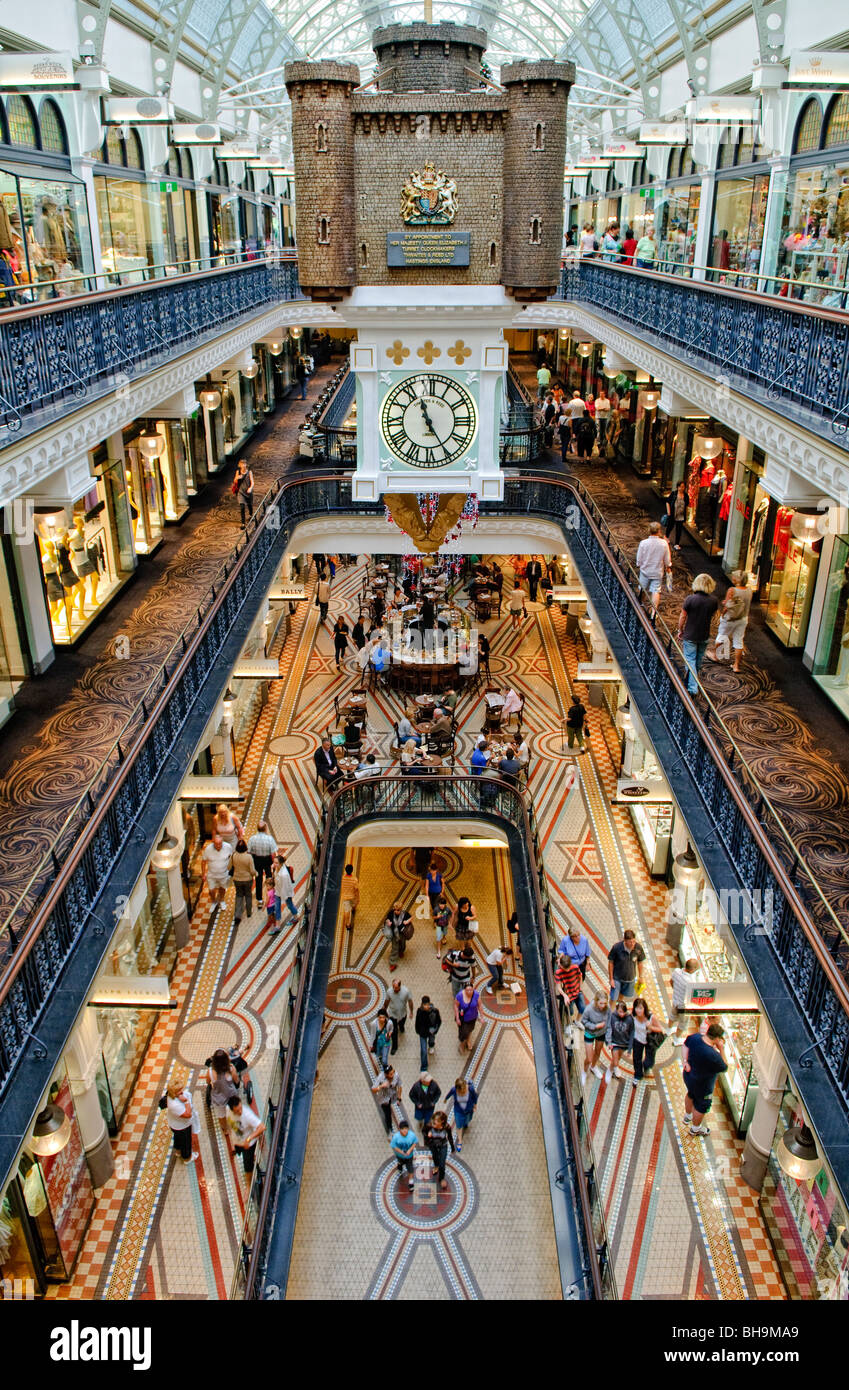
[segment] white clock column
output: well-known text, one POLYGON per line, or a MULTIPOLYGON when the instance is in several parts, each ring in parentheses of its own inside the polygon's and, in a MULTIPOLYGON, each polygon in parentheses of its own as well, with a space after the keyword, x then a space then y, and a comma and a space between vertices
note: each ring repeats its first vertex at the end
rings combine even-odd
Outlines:
POLYGON ((378 426, 379 405, 377 356, 379 351, 376 342, 365 340, 361 329, 359 340, 351 344, 351 369, 356 373, 357 389, 357 466, 352 485, 353 501, 373 501, 378 499, 382 490, 380 476, 380 432, 378 426))

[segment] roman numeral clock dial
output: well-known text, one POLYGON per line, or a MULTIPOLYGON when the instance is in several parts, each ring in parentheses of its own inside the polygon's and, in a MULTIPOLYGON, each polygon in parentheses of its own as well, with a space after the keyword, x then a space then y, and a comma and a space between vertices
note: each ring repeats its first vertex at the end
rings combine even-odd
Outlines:
POLYGON ((396 384, 385 397, 381 412, 381 431, 385 445, 398 460, 413 467, 430 469, 444 467, 459 459, 470 447, 477 433, 477 412, 474 397, 450 376, 434 373, 419 373, 396 384))

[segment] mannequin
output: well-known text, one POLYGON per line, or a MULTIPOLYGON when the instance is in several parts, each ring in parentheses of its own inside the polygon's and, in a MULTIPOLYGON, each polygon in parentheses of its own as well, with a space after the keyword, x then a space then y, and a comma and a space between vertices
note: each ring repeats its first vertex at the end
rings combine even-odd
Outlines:
POLYGON ((59 628, 60 619, 64 614, 69 635, 71 631, 71 614, 68 594, 59 577, 60 566, 54 541, 40 541, 43 572, 45 576, 48 603, 54 628, 59 628))
POLYGON ((56 553, 59 566, 59 578, 61 583, 70 597, 71 607, 76 603, 80 621, 84 621, 84 604, 85 592, 84 585, 71 563, 71 539, 69 530, 65 530, 60 539, 56 549, 56 553))
POLYGON ((131 518, 131 523, 134 545, 135 547, 137 529, 139 514, 139 510, 134 499, 131 469, 125 469, 126 488, 126 492, 131 518))
POLYGON ((98 601, 97 595, 99 578, 97 565, 93 563, 88 552, 84 526, 84 519, 82 514, 77 514, 74 523, 74 528, 70 536, 70 548, 72 565, 81 582, 81 586, 84 592, 86 576, 90 579, 90 605, 96 608, 98 601))

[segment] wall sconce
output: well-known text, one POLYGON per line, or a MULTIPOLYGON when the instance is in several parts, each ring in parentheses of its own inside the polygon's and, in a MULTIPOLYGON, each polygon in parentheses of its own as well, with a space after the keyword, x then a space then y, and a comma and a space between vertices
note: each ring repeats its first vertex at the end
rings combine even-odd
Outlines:
POLYGON ((222 699, 222 710, 224 718, 228 720, 232 720, 234 711, 236 698, 229 685, 222 699))
POLYGON ((587 358, 591 355, 593 347, 593 343, 585 341, 578 343, 576 350, 577 355, 582 358, 587 358))
POLYGON ((694 453, 705 459, 711 459, 717 457, 723 450, 723 441, 720 437, 696 434, 693 443, 694 453))
POLYGON ((791 519, 790 528, 792 535, 805 544, 810 544, 819 539, 821 534, 819 524, 821 518, 819 514, 815 516, 797 511, 791 519))
POLYGON ((181 849, 179 841, 166 829, 150 857, 151 866, 156 870, 168 872, 173 869, 179 864, 181 856, 181 849))
POLYGON ((278 342, 274 342, 268 345, 268 350, 272 356, 276 357, 280 355, 282 351, 282 343, 278 342))
POLYGON ((201 391, 198 398, 201 405, 204 410, 211 413, 221 405, 221 393, 210 385, 201 391))
POLYGON ((299 326, 291 326, 289 330, 290 335, 293 339, 297 340, 301 336, 302 332, 302 328, 299 326))
POLYGON ((655 390, 648 390, 643 393, 644 406, 646 410, 650 410, 656 408, 659 402, 660 396, 660 392, 655 390))
POLYGON ((58 1154, 68 1143, 71 1133, 71 1122, 65 1111, 54 1102, 49 1102, 37 1116, 34 1130, 29 1142, 30 1149, 41 1158, 58 1154))

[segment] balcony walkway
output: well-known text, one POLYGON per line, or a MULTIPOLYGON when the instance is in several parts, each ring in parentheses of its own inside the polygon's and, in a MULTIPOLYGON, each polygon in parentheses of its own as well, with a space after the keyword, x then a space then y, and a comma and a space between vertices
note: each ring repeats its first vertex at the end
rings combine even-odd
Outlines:
MULTIPOLYGON (((93 781, 113 744, 132 723, 139 702, 185 622, 207 593, 240 535, 238 507, 227 486, 182 542, 172 528, 165 535, 178 537, 166 567, 156 565, 154 581, 143 559, 135 579, 91 635, 71 653, 59 648, 56 671, 46 672, 44 697, 36 681, 25 698, 43 715, 40 727, 31 714, 26 721, 27 740, 22 742, 14 721, 4 730, 0 775, 0 820, 5 848, 0 876, 0 921, 13 908, 74 805, 93 781), (128 638, 130 659, 117 659, 114 642, 118 633, 128 638)), ((298 431, 305 409, 319 394, 338 366, 337 360, 318 369, 308 385, 307 402, 291 396, 238 455, 246 457, 254 473, 257 501, 288 466, 297 452, 298 431)), ((202 494, 195 510, 204 509, 202 494)))
MULTIPOLYGON (((740 674, 734 673, 730 666, 704 662, 701 680, 772 803, 785 822, 800 855, 818 881, 829 904, 843 925, 849 929, 849 879, 846 872, 846 846, 849 841, 849 748, 844 721, 800 665, 798 656, 783 652, 764 629, 758 605, 754 606, 740 674), (764 652, 761 664, 754 649, 764 652)), ((644 480, 638 479, 625 464, 616 469, 596 458, 588 464, 571 459, 569 464, 601 509, 616 541, 633 557, 650 521, 660 519, 664 508, 660 498, 652 498, 644 480)), ((684 531, 681 552, 673 552, 673 591, 662 590, 660 612, 672 629, 695 572, 718 573, 717 561, 703 555, 684 531)), ((510 360, 529 390, 536 387, 536 366, 529 357, 517 357, 510 360)), ((559 467, 559 450, 549 452, 548 462, 559 467)), ((722 595, 727 578, 721 579, 717 593, 722 595)))
MULTIPOLYGON (((268 941, 263 910, 234 930, 230 895, 212 924, 204 894, 171 986, 179 1007, 160 1018, 116 1147, 119 1169, 101 1193, 73 1282, 56 1293, 73 1298, 225 1298, 234 1272, 246 1193, 244 1180, 204 1102, 199 1068, 214 1046, 241 1040, 247 1048, 259 1101, 263 1106, 276 1052, 273 1030, 285 1006, 292 934, 268 941), (156 1103, 168 1078, 186 1081, 200 1110, 199 1160, 185 1168, 170 1156, 170 1133, 156 1103)), ((493 1024, 467 1061, 481 1080, 481 1108, 461 1157, 479 1204, 458 1238, 465 1261, 460 1281, 443 1258, 451 1242, 433 1238, 430 1250, 416 1249, 393 1282, 384 1257, 391 1238, 404 1242, 414 1229, 416 1214, 395 1210, 389 1227, 370 1198, 388 1157, 368 1086, 369 1056, 349 1045, 354 1028, 344 1023, 327 1030, 315 1102, 290 1293, 326 1298, 339 1264, 336 1297, 497 1297, 502 1289, 488 1249, 508 1237, 544 1245, 545 1189, 537 1182, 540 1147, 529 1098, 517 1108, 517 1090, 536 1086, 520 1020, 493 1024), (362 1219, 353 1249, 339 1246, 355 1209, 362 1219), (509 1162, 513 1187, 504 1182, 504 1162, 509 1162)), ((667 1041, 660 1052, 656 1081, 642 1089, 589 1077, 587 1098, 620 1298, 782 1299, 785 1295, 753 1194, 737 1175, 741 1145, 718 1095, 707 1141, 682 1133, 680 1055, 667 1041)), ((515 633, 507 617, 487 622, 493 676, 526 695, 524 731, 531 747, 531 778, 550 892, 563 926, 579 921, 592 941, 591 988, 606 980, 606 953, 625 925, 635 925, 647 951, 647 995, 652 1009, 668 1013, 672 955, 664 940, 665 891, 649 878, 626 808, 610 804, 618 765, 617 747, 604 711, 590 710, 590 754, 575 763, 562 755, 560 725, 578 660, 561 615, 529 602, 530 619, 515 633)), ((275 837, 289 849, 300 902, 313 848, 318 799, 311 755, 333 712, 333 699, 358 683, 351 665, 336 674, 329 631, 310 602, 300 605, 280 656, 281 680, 273 682, 243 770, 247 830, 266 814, 275 837)), ((364 849, 351 854, 363 884, 363 905, 351 945, 339 947, 336 974, 352 975, 355 997, 362 983, 368 999, 390 980, 385 947, 370 930, 395 881, 407 899, 417 890, 406 851, 391 851, 388 867, 364 849)), ((481 894, 485 945, 502 938, 511 888, 493 852, 444 850, 449 895, 481 894)), ((459 1072, 447 981, 437 970, 431 931, 421 923, 398 974, 418 992, 432 992, 445 1019, 432 1069, 444 1093, 459 1072)), ((397 701, 383 692, 369 697, 368 728, 381 763, 387 765, 397 701)), ((342 612, 350 621, 363 573, 353 567, 336 573, 329 622, 342 612)), ((541 1268, 518 1279, 513 1296, 558 1296, 545 1251, 541 1268)), ((472 696, 458 708, 464 766, 481 723, 482 699, 472 696)), ((396 1058, 406 1092, 418 1069, 418 1044, 409 1026, 396 1058)), ((335 1008, 338 977, 326 1008, 335 1008)), ((478 942, 479 976, 486 974, 478 942)))

